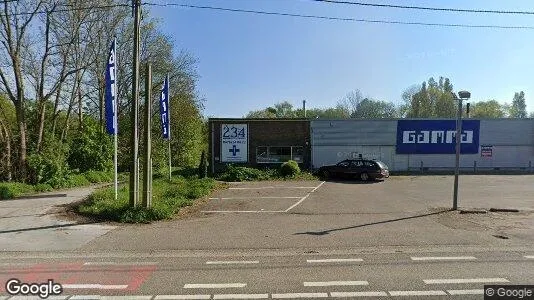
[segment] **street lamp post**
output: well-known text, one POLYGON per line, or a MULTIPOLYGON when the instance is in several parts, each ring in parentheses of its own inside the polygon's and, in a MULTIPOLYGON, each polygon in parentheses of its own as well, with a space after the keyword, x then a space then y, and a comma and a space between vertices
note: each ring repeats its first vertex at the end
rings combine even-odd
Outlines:
POLYGON ((459 91, 458 94, 458 107, 456 125, 456 134, 455 138, 456 142, 456 151, 455 172, 454 185, 453 206, 453 210, 457 210, 458 206, 458 186, 459 168, 460 158, 461 142, 462 120, 462 103, 464 99, 467 100, 470 98, 471 94, 467 91, 459 91))

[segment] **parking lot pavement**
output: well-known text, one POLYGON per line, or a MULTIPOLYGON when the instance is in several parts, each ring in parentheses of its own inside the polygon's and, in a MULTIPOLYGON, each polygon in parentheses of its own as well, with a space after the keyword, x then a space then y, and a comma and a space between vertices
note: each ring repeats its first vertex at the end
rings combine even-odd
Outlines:
MULTIPOLYGON (((391 178, 383 182, 365 183, 354 181, 259 182, 236 184, 231 184, 229 189, 214 194, 201 209, 204 213, 196 217, 160 222, 145 226, 123 226, 87 244, 87 249, 221 249, 344 248, 392 245, 401 246, 454 245, 458 246, 485 245, 489 247, 507 245, 532 245, 534 241, 534 220, 532 212, 507 213, 489 213, 481 215, 461 214, 449 210, 452 202, 452 177, 442 176, 406 176, 391 178)), ((529 208, 533 206, 526 194, 534 192, 532 184, 527 184, 534 176, 479 176, 461 176, 460 207, 515 207, 529 208), (487 193, 488 188, 493 192, 492 196, 487 193)))

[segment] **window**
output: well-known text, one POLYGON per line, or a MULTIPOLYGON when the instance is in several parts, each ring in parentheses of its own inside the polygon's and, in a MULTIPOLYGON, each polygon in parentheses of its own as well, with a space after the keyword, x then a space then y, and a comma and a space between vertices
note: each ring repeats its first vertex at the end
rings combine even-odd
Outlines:
POLYGON ((363 165, 362 161, 352 161, 352 167, 362 167, 363 165))
POLYGON ((256 148, 256 163, 282 163, 292 159, 301 164, 304 160, 304 151, 303 147, 295 146, 260 146, 256 148))

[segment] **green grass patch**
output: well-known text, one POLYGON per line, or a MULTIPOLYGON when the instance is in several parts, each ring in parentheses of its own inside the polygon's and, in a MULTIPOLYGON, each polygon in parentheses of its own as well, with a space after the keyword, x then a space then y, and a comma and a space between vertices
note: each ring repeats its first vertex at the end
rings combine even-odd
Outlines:
POLYGON ((0 199, 9 199, 20 196, 25 194, 29 194, 34 192, 34 187, 31 185, 15 182, 0 182, 0 199))
POLYGON ((187 178, 181 177, 173 177, 170 182, 166 179, 155 179, 153 182, 153 190, 152 207, 148 209, 141 207, 132 208, 129 204, 129 193, 128 186, 124 186, 119 189, 117 201, 114 198, 114 191, 113 187, 105 188, 97 191, 90 195, 87 201, 79 205, 76 209, 80 214, 104 220, 109 220, 127 223, 148 223, 155 220, 170 219, 182 208, 193 204, 194 200, 207 195, 217 187, 217 183, 212 179, 207 178, 205 179, 187 178))

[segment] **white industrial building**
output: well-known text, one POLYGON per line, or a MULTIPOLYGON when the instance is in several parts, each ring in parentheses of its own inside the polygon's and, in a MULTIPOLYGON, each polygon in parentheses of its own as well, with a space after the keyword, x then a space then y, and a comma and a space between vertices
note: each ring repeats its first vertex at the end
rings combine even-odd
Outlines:
MULTIPOLYGON (((344 159, 361 157, 382 160, 394 171, 422 170, 441 170, 454 168, 455 162, 455 120, 447 119, 424 120, 418 119, 382 119, 380 120, 316 120, 310 121, 312 168, 316 169, 324 165, 334 164, 344 159)), ((534 159, 534 119, 467 119, 462 131, 462 151, 460 168, 470 170, 501 170, 512 169, 532 171, 534 159)))

